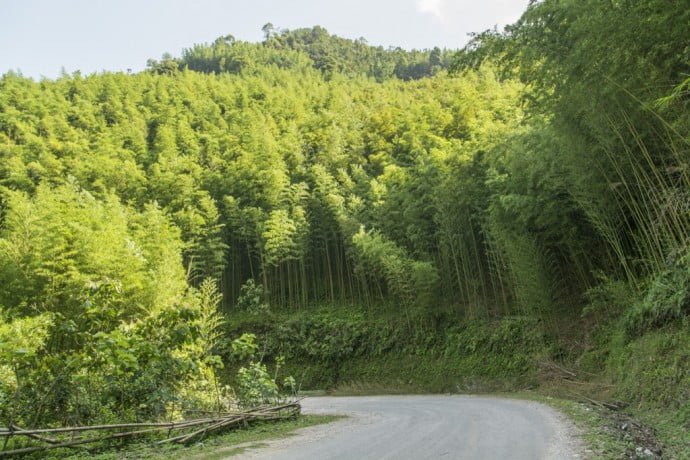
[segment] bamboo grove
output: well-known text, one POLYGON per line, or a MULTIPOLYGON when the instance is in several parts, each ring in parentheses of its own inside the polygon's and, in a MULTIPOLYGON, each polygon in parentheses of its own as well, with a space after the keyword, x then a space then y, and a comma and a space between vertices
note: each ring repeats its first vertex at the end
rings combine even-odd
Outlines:
MULTIPOLYGON (((75 359, 72 378, 91 365, 88 356, 120 352, 118 345, 159 329, 164 332, 151 347, 170 348, 169 362, 155 364, 161 373, 140 388, 143 395, 159 379, 176 381, 186 375, 183 354, 191 365, 210 349, 214 282, 223 296, 221 312, 229 315, 243 307, 242 297, 251 289, 271 310, 306 310, 313 307, 358 305, 373 313, 383 309, 409 318, 411 312, 449 311, 459 319, 528 315, 551 320, 565 310, 578 314, 596 289, 621 283, 633 292, 644 293, 653 277, 688 263, 690 180, 688 137, 688 9, 673 1, 615 2, 549 0, 532 3, 521 19, 503 33, 485 32, 452 59, 449 51, 408 52, 378 48, 328 35, 322 28, 280 33, 268 26, 264 43, 250 44, 227 37, 185 50, 180 58, 166 56, 141 73, 75 74, 38 82, 10 72, 0 79, 0 304, 5 330, 33 331, 39 339, 19 357, 0 347, 2 363, 21 385, 35 360, 43 360, 51 382, 58 382, 52 353, 75 359)), ((687 315, 687 298, 669 315, 687 315)), ((133 375, 134 365, 117 369, 125 380, 133 375)), ((162 396, 154 402, 159 412, 168 399, 162 396)), ((66 402, 44 402, 54 408, 66 402)))
MULTIPOLYGON (((484 264, 484 243, 477 223, 468 242, 442 218, 462 192, 450 175, 473 163, 474 148, 498 143, 523 117, 516 103, 520 86, 513 82, 500 83, 490 67, 462 78, 434 77, 407 83, 396 79, 380 83, 364 78, 331 77, 327 82, 319 71, 302 65, 286 69, 270 66, 240 75, 209 75, 188 71, 162 76, 152 72, 133 75, 67 76, 54 82, 34 83, 13 75, 4 76, 3 94, 9 99, 6 104, 22 114, 7 121, 5 187, 37 198, 43 189, 69 189, 72 194, 86 193, 96 201, 113 199, 134 212, 159 208, 181 234, 183 258, 193 283, 209 277, 220 280, 227 307, 231 309, 242 285, 250 278, 263 285, 271 304, 279 308, 303 308, 316 303, 364 303, 373 306, 392 296, 402 305, 429 302, 437 286, 444 286, 449 298, 459 292, 463 301, 489 304, 496 279, 484 264), (441 280, 440 265, 451 267, 453 275, 441 280), (496 121, 490 113, 505 110, 506 121, 496 121), (39 105, 39 114, 27 114, 25 106, 39 105), (434 222, 442 223, 447 234, 440 234, 434 222)), ((253 52, 263 52, 261 45, 254 45, 253 52)))

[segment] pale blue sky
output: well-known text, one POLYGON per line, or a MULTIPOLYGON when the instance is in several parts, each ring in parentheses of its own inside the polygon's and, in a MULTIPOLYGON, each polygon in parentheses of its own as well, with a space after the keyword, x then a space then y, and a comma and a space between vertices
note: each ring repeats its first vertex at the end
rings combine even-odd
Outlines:
POLYGON ((195 43, 209 42, 221 35, 231 34, 240 40, 258 41, 262 39, 261 27, 269 21, 279 28, 293 28, 321 25, 332 33, 351 38, 365 37, 370 44, 411 48, 430 48, 434 46, 459 48, 466 42, 468 33, 513 22, 527 6, 527 0, 247 0, 0 0, 0 74, 10 70, 19 70, 25 75, 33 78, 58 76, 63 66, 68 73, 79 69, 84 73, 106 70, 143 70, 148 58, 159 58, 165 51, 175 55, 195 43))

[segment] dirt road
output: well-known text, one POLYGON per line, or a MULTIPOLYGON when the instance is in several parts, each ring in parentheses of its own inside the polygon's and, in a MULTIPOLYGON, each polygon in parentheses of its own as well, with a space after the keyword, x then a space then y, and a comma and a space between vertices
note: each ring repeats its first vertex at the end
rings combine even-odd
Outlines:
POLYGON ((497 459, 527 460, 544 459, 564 460, 581 458, 582 447, 574 435, 572 426, 563 416, 547 406, 535 402, 502 398, 470 396, 440 395, 430 396, 313 397, 303 401, 303 412, 318 414, 347 414, 349 418, 327 425, 320 425, 304 429, 295 436, 269 442, 266 446, 249 450, 234 458, 287 460, 292 459, 318 460, 335 459, 497 459))

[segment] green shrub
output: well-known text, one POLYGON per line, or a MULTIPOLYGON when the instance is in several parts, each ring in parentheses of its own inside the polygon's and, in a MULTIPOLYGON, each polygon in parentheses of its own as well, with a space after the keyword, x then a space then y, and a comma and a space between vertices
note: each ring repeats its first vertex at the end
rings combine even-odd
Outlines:
POLYGON ((455 317, 434 318, 422 313, 413 318, 415 326, 411 328, 405 317, 366 317, 360 313, 349 311, 323 313, 313 311, 248 322, 242 321, 232 326, 236 330, 255 330, 264 346, 264 358, 269 360, 284 355, 287 368, 298 377, 298 386, 305 388, 318 388, 333 387, 345 382, 358 381, 408 386, 409 381, 419 389, 454 389, 452 382, 481 379, 483 388, 490 388, 495 380, 521 378, 533 374, 535 359, 547 352, 547 345, 540 321, 522 317, 508 318, 498 321, 468 321, 459 323, 455 317))
POLYGON ((270 310, 269 306, 265 301, 265 293, 262 285, 257 285, 253 279, 249 279, 240 287, 240 292, 236 304, 236 308, 242 311, 245 311, 254 316, 269 314, 270 310))
MULTIPOLYGON (((608 363, 608 368, 615 385, 615 394, 622 400, 633 401, 644 406, 662 408, 666 410, 683 409, 690 416, 690 333, 690 320, 687 316, 678 324, 651 331, 622 345, 614 344, 608 363)), ((690 422, 690 417, 685 422, 690 422)))
MULTIPOLYGON (((244 333, 231 344, 233 358, 236 363, 241 363, 241 367, 238 369, 235 381, 237 385, 237 395, 242 406, 251 407, 262 404, 273 403, 279 400, 281 396, 278 383, 278 376, 280 369, 284 363, 284 358, 278 356, 275 360, 275 374, 271 376, 266 365, 258 355, 259 347, 256 342, 256 334, 244 333)), ((287 376, 283 380, 285 388, 294 394, 296 384, 293 377, 287 376)))
POLYGON ((665 271, 653 278, 650 284, 645 296, 630 309, 623 318, 623 323, 627 339, 631 340, 653 330, 683 318, 690 315, 690 249, 686 251, 665 271))

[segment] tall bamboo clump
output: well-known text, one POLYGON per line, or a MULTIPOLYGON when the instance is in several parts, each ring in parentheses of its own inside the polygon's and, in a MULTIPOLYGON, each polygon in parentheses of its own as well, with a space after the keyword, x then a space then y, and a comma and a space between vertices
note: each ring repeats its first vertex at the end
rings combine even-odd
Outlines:
POLYGON ((609 146, 603 149, 604 156, 594 163, 597 171, 606 182, 606 196, 592 201, 588 193, 578 193, 580 205, 607 245, 608 257, 633 288, 640 288, 644 278, 650 274, 664 271, 675 254, 687 247, 690 233, 690 176, 687 141, 664 122, 645 138, 627 112, 622 112, 618 121, 608 117, 610 130, 616 135, 618 142, 615 147, 609 146))

